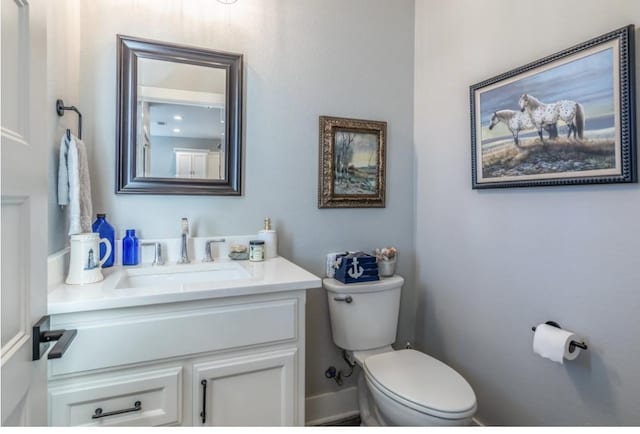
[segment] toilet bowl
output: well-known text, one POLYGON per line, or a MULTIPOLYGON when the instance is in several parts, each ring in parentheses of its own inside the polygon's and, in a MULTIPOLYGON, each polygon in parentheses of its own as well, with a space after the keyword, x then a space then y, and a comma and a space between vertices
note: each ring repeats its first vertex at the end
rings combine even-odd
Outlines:
POLYGON ((359 402, 361 413, 371 417, 362 417, 364 423, 369 425, 414 426, 470 426, 477 407, 475 394, 464 378, 449 366, 423 353, 413 350, 391 351, 368 357, 364 361, 361 375, 365 384, 359 379, 359 387, 365 386, 368 394, 364 402, 359 402), (368 408, 362 408, 366 404, 368 408))
POLYGON ((469 426, 477 408, 476 397, 471 387, 463 377, 449 366, 428 355, 412 349, 394 351, 391 346, 396 336, 400 294, 404 279, 398 275, 375 282, 344 284, 334 279, 324 279, 323 284, 327 292, 333 339, 335 344, 350 353, 362 370, 358 380, 358 397, 362 424, 370 426, 380 425, 403 426, 469 426))

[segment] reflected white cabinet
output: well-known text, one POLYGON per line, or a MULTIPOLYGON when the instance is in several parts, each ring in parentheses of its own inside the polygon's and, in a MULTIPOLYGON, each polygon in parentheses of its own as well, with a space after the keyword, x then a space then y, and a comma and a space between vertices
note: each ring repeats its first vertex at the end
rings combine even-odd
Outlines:
POLYGON ((222 173, 221 152, 209 152, 207 155, 207 161, 206 165, 207 177, 209 179, 223 179, 222 173))
POLYGON ((194 178, 221 179, 223 174, 221 168, 221 153, 205 150, 176 150, 175 149, 176 168, 176 177, 181 178, 194 178))
POLYGON ((278 293, 229 297, 202 300, 51 315, 51 329, 78 329, 77 337, 62 358, 49 361, 49 424, 53 426, 150 426, 167 425, 198 426, 304 426, 304 358, 305 290, 293 290, 278 293))
POLYGON ((207 178, 207 156, 208 152, 194 151, 175 151, 176 163, 176 177, 181 178, 207 178))

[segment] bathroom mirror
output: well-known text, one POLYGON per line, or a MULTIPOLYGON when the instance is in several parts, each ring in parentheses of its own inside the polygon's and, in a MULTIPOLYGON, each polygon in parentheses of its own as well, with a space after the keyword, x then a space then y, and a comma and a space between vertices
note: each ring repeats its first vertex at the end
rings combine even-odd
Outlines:
POLYGON ((116 193, 130 194, 241 195, 241 173, 242 55, 183 46, 118 35, 118 96, 116 165, 117 169, 116 193))

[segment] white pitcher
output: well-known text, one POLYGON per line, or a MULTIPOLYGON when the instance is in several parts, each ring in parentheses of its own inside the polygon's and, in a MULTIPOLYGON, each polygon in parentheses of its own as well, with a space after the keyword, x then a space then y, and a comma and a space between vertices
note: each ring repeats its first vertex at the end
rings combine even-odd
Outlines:
POLYGON ((112 246, 110 242, 107 238, 100 238, 98 233, 81 233, 70 236, 70 247, 71 249, 68 274, 66 281, 67 284, 86 284, 98 282, 104 278, 101 272, 101 266, 109 256, 112 250, 112 246), (104 243, 106 247, 105 255, 99 259, 100 243, 104 243))

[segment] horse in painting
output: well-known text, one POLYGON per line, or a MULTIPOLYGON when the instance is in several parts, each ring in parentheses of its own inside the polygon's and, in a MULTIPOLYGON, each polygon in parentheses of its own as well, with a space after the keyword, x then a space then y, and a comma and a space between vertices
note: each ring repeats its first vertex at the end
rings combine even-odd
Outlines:
POLYGON ((519 100, 519 105, 522 113, 526 111, 529 115, 543 143, 542 128, 546 125, 557 124, 558 120, 562 120, 567 125, 569 129, 567 137, 572 137, 582 139, 584 134, 585 120, 585 116, 583 106, 575 101, 563 100, 554 103, 546 104, 531 95, 523 94, 519 100))
MULTIPOLYGON (((494 112, 491 117, 488 129, 491 130, 500 122, 504 123, 512 133, 515 145, 519 147, 519 132, 523 130, 531 130, 536 128, 528 113, 512 110, 505 109, 494 112)), ((550 138, 554 138, 558 136, 556 123, 543 126, 548 133, 550 138)))

